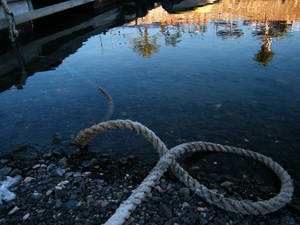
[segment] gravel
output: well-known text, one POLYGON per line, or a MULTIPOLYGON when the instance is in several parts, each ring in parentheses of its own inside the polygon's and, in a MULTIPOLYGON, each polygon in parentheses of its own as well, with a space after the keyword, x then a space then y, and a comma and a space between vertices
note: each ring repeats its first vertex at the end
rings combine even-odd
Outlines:
MULTIPOLYGON (((156 162, 145 162, 139 160, 133 155, 120 159, 112 155, 78 151, 73 145, 59 146, 60 138, 57 134, 54 144, 46 147, 25 146, 0 158, 0 179, 4 180, 7 176, 22 176, 22 181, 8 189, 16 194, 16 198, 0 205, 0 224, 103 224, 114 212, 123 200, 128 198, 131 193, 149 172, 156 162)), ((204 225, 208 224, 219 225, 228 225, 232 224, 241 225, 260 224, 284 225, 288 224, 295 225, 300 223, 299 210, 299 205, 292 203, 288 206, 274 213, 264 216, 245 216, 224 211, 205 202, 177 180, 169 170, 157 184, 149 197, 138 206, 126 223, 126 225, 140 225, 145 224, 156 225, 160 224, 169 225, 186 225, 191 224, 204 225)), ((266 192, 271 191, 275 188, 259 187, 255 188, 255 181, 244 179, 239 180, 229 177, 221 182, 216 181, 221 179, 215 174, 211 180, 198 180, 218 192, 236 199, 248 198, 255 200, 266 197, 266 192)), ((191 167, 192 175, 196 177, 199 170, 191 167)))

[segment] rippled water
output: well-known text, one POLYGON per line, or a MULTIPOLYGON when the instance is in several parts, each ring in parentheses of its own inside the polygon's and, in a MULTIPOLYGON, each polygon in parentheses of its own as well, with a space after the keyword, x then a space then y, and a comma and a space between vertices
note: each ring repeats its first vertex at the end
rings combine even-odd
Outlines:
MULTIPOLYGON (((58 132, 66 139, 73 138, 77 132, 100 121, 107 112, 108 103, 97 87, 104 88, 114 100, 112 119, 130 119, 139 121, 155 131, 169 146, 188 141, 202 140, 249 148, 270 156, 284 166, 298 180, 298 163, 300 159, 300 66, 300 4, 294 0, 278 1, 242 1, 225 1, 194 8, 184 5, 184 0, 179 4, 162 4, 144 1, 135 10, 122 11, 118 8, 108 12, 112 20, 103 25, 99 20, 95 27, 43 43, 37 50, 27 44, 21 47, 21 55, 38 51, 38 57, 23 67, 26 75, 22 75, 21 68, 1 75, 0 112, 0 140, 2 153, 7 152, 25 143, 50 144, 54 132, 58 132)), ((94 141, 92 148, 101 151, 140 153, 154 158, 155 153, 146 142, 127 133, 108 134, 94 141)), ((7 61, 0 60, 1 68, 8 68, 7 61)), ((201 4, 207 2, 193 1, 186 1, 201 4)))

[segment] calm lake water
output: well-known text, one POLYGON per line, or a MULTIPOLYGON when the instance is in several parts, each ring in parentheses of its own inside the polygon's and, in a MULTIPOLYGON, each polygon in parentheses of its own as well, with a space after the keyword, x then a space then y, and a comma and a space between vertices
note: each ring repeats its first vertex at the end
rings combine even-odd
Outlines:
MULTIPOLYGON (((248 148, 271 157, 284 166, 297 182, 299 181, 300 141, 300 3, 294 0, 276 1, 252 1, 248 0, 232 1, 227 0, 198 7, 187 4, 200 1, 183 1, 176 4, 170 3, 140 2, 137 7, 124 5, 106 12, 104 18, 108 21, 102 24, 101 15, 94 25, 54 39, 51 35, 21 45, 20 53, 24 58, 37 54, 35 58, 23 67, 23 76, 19 64, 7 64, 10 60, 0 60, 1 69, 16 66, 14 71, 0 74, 0 129, 1 153, 8 152, 26 143, 44 144, 51 143, 53 134, 57 132, 65 139, 72 139, 82 129, 101 121, 108 112, 109 104, 97 87, 105 89, 113 99, 114 105, 111 119, 130 119, 141 122, 156 132, 169 147, 183 142, 201 140, 248 148)), ((111 132, 95 139, 91 146, 91 150, 146 156, 150 159, 156 159, 156 153, 146 141, 128 132, 111 132)))

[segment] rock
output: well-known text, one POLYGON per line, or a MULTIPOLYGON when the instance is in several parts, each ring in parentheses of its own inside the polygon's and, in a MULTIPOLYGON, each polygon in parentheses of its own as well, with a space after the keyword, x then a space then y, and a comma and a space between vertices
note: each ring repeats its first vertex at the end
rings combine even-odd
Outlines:
POLYGON ((46 159, 47 159, 51 158, 52 154, 51 152, 47 152, 49 153, 45 153, 41 156, 46 159))
POLYGON ((41 165, 42 164, 37 164, 33 166, 32 169, 38 169, 41 165))
POLYGON ((189 198, 190 194, 190 192, 189 188, 184 188, 186 187, 182 188, 179 190, 179 194, 185 197, 185 198, 189 198))
POLYGON ((67 159, 68 158, 64 157, 62 158, 57 162, 58 166, 63 167, 61 168, 66 168, 68 165, 67 159))
POLYGON ((197 207, 197 211, 200 212, 204 212, 205 210, 205 208, 201 207, 197 207))
POLYGON ((17 168, 13 169, 9 174, 9 176, 13 177, 17 175, 20 175, 21 174, 21 170, 20 170, 17 168))
POLYGON ((183 202, 182 207, 183 208, 189 207, 191 205, 189 203, 185 202, 183 202))
POLYGON ((26 177, 24 180, 24 182, 25 184, 30 182, 36 179, 33 177, 26 177))
POLYGON ((70 182, 66 180, 64 181, 63 181, 59 183, 55 186, 55 189, 60 190, 61 190, 66 187, 64 186, 70 182))
POLYGON ((85 209, 81 214, 84 218, 88 218, 90 214, 89 210, 87 209, 85 209))
POLYGON ((55 169, 55 174, 59 176, 63 176, 65 172, 65 170, 60 168, 56 168, 58 169, 55 169))
POLYGON ((46 196, 48 196, 52 194, 53 192, 54 191, 50 189, 50 191, 49 189, 46 193, 46 196))
POLYGON ((68 178, 72 176, 73 174, 73 172, 67 172, 66 174, 65 172, 65 177, 68 178))
POLYGON ((67 202, 63 204, 63 207, 67 210, 69 210, 73 208, 77 207, 78 201, 72 200, 71 200, 67 201, 67 202))
POLYGON ((159 212, 158 212, 160 216, 164 217, 165 218, 171 218, 172 216, 172 212, 164 203, 160 203, 159 208, 159 212))
POLYGON ((89 171, 87 171, 83 173, 82 176, 85 177, 90 177, 92 173, 89 171))
POLYGON ((281 218, 280 222, 282 223, 280 224, 289 225, 298 225, 298 224, 295 220, 295 219, 289 216, 283 216, 285 217, 281 218))
POLYGON ((20 208, 17 206, 16 206, 11 210, 9 211, 8 215, 11 215, 18 211, 20 208))
POLYGON ((220 186, 224 188, 229 192, 232 192, 232 189, 234 185, 233 183, 229 181, 226 181, 220 184, 220 186))
POLYGON ((41 196, 41 194, 36 191, 35 190, 33 194, 32 194, 35 199, 39 199, 41 196))
POLYGON ((126 158, 121 158, 120 160, 119 158, 119 163, 123 166, 127 165, 128 163, 126 158))
POLYGON ((60 208, 62 207, 62 203, 61 200, 57 199, 55 203, 55 207, 59 209, 60 208))
POLYGON ((99 202, 101 207, 104 208, 108 206, 109 204, 109 202, 104 200, 100 200, 99 202))
POLYGON ((86 198, 88 203, 90 204, 94 202, 94 199, 92 195, 88 195, 87 198, 86 198))
POLYGON ((74 178, 82 176, 81 175, 81 173, 79 172, 73 172, 73 176, 74 178))
POLYGON ((0 163, 3 165, 6 165, 9 161, 10 160, 4 159, 0 159, 0 163))
POLYGON ((55 169, 57 166, 55 164, 51 163, 47 168, 47 171, 51 171, 55 169))
POLYGON ((170 219, 164 224, 167 225, 175 225, 177 221, 178 223, 179 221, 179 217, 174 217, 170 219))
POLYGON ((98 163, 97 159, 94 158, 88 161, 84 161, 82 164, 83 167, 91 167, 97 164, 98 163))
POLYGON ((9 174, 12 169, 11 167, 4 167, 0 169, 0 179, 2 179, 9 174))
POLYGON ((30 214, 31 213, 28 213, 23 216, 23 220, 27 220, 29 218, 30 214))

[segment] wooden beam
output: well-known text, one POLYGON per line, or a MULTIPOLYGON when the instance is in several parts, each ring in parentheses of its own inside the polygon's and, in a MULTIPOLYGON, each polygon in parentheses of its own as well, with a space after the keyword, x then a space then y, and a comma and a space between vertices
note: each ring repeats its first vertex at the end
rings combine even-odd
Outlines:
MULTIPOLYGON (((20 24, 29 21, 46 16, 59 12, 78 6, 89 3, 94 1, 96 0, 70 0, 68 1, 49 6, 38 9, 28 12, 14 15, 16 24, 20 24)), ((1 19, 0 22, 0 29, 3 29, 9 26, 7 22, 6 19, 1 19)))

